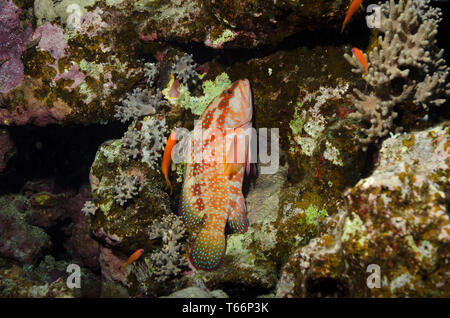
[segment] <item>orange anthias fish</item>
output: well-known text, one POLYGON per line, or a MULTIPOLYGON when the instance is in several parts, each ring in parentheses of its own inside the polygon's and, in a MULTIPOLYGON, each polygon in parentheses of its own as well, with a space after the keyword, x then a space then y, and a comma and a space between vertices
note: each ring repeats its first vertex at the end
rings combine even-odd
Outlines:
POLYGON ((348 9, 341 29, 341 33, 342 33, 346 25, 349 21, 352 16, 358 9, 361 5, 362 4, 362 0, 353 0, 348 9))
POLYGON ((233 233, 246 233, 248 224, 245 203, 242 191, 242 184, 245 170, 249 173, 251 153, 249 149, 251 141, 251 134, 246 142, 228 142, 237 139, 242 140, 251 127, 252 113, 252 100, 249 80, 238 80, 211 102, 195 126, 193 138, 189 141, 187 162, 180 205, 180 213, 186 225, 194 226, 201 223, 202 227, 196 238, 190 256, 191 263, 198 269, 212 270, 218 267, 223 259, 226 247, 225 232, 225 227, 227 223, 233 233), (194 160, 194 154, 200 151, 203 155, 202 160, 194 160), (195 131, 201 131, 202 136, 198 139, 195 131), (209 160, 214 157, 220 157, 225 160, 209 160), (240 159, 236 159, 236 154, 240 159))
POLYGON ((170 188, 170 194, 171 196, 173 192, 173 188, 172 185, 168 176, 170 164, 171 162, 171 156, 172 150, 176 143, 176 137, 177 139, 176 133, 174 130, 169 137, 165 148, 163 157, 162 162, 161 169, 164 175, 165 179, 167 183, 165 190, 166 188, 166 190, 170 188))
POLYGON ((366 58, 363 52, 360 50, 356 48, 353 48, 352 51, 355 56, 362 65, 363 66, 365 71, 364 74, 365 76, 368 72, 368 63, 366 58))
POLYGON ((123 265, 121 265, 119 269, 125 271, 130 264, 140 258, 144 251, 143 249, 138 249, 140 250, 135 251, 128 259, 123 265))

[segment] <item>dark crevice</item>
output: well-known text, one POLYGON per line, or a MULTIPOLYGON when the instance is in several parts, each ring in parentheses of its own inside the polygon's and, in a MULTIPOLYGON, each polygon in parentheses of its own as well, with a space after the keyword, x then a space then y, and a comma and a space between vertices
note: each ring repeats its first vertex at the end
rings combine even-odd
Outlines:
POLYGON ((9 127, 8 130, 11 138, 16 148, 16 154, 10 159, 5 170, 0 176, 0 194, 9 193, 18 193, 26 181, 36 179, 54 179, 57 186, 64 189, 77 189, 83 184, 88 183, 89 170, 99 146, 107 140, 120 138, 126 130, 126 125, 118 123, 112 123, 107 125, 72 125, 68 126, 52 125, 44 127, 38 127, 30 125, 9 127))
POLYGON ((346 44, 364 49, 368 46, 370 35, 370 31, 363 20, 352 22, 352 29, 347 30, 343 33, 336 29, 326 29, 315 31, 310 31, 306 30, 287 37, 277 45, 263 45, 253 48, 234 48, 216 49, 208 47, 201 43, 193 42, 186 44, 175 42, 169 42, 170 46, 193 55, 196 62, 200 64, 208 62, 215 61, 228 67, 238 62, 246 62, 252 59, 266 57, 278 51, 287 50, 294 50, 301 47, 306 47, 313 48, 319 46, 340 46, 346 44))

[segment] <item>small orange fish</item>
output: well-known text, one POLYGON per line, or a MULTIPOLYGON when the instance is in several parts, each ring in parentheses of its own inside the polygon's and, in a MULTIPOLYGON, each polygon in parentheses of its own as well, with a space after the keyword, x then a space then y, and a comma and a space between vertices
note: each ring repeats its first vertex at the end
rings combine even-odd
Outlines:
POLYGON ((162 162, 161 169, 165 177, 165 179, 167 183, 165 190, 169 189, 170 187, 170 194, 171 196, 173 192, 173 188, 168 176, 170 164, 171 162, 171 156, 172 150, 176 143, 177 142, 176 137, 176 133, 174 130, 169 137, 164 151, 162 162))
POLYGON ((121 265, 119 269, 125 271, 130 264, 140 258, 144 251, 143 249, 138 249, 140 250, 135 251, 128 259, 123 265, 121 265))
POLYGON ((349 7, 345 18, 341 29, 341 33, 342 33, 346 25, 349 21, 352 16, 358 9, 361 6, 362 0, 353 0, 349 7))
POLYGON ((364 75, 366 75, 368 72, 368 63, 366 58, 362 51, 356 48, 353 48, 352 51, 355 56, 362 65, 363 66, 365 71, 364 75))

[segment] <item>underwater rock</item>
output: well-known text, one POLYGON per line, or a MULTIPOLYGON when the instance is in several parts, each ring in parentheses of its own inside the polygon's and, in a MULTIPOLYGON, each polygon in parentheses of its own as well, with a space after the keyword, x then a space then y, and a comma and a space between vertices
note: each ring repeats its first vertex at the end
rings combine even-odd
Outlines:
POLYGON ((8 131, 4 129, 0 129, 0 174, 6 167, 7 163, 12 156, 14 156, 15 151, 15 147, 9 135, 8 131))
MULTIPOLYGON (((14 81, 10 79, 7 83, 14 83, 14 87, 8 87, 0 91, 0 122, 10 125, 23 125, 28 123, 43 126, 53 123, 73 122, 84 123, 111 119, 113 114, 110 104, 118 101, 143 74, 142 67, 130 47, 139 43, 138 35, 130 31, 129 24, 133 23, 131 19, 124 23, 125 18, 122 11, 97 7, 87 10, 87 1, 54 1, 35 1, 35 14, 40 22, 35 30, 28 30, 28 35, 32 32, 27 48, 22 54, 25 39, 19 31, 8 26, 1 26, 1 35, 17 38, 14 48, 1 45, 0 59, 9 58, 1 67, 1 76, 8 67, 10 76, 15 75, 14 81)), ((25 22, 19 20, 20 9, 18 9, 14 25, 25 22)), ((92 6, 97 1, 91 1, 92 6)))
POLYGON ((64 247, 69 254, 80 266, 84 266, 95 271, 100 268, 99 260, 100 252, 100 244, 90 236, 90 218, 86 217, 81 211, 85 201, 91 198, 90 190, 90 186, 83 186, 77 195, 68 200, 68 204, 67 211, 73 223, 71 229, 70 238, 65 242, 64 247))
POLYGON ((15 265, 8 269, 0 270, 0 297, 15 298, 73 298, 77 296, 75 294, 76 288, 72 289, 68 288, 65 280, 56 280, 50 283, 40 283, 29 279, 24 271, 18 266, 15 265))
POLYGON ((153 220, 170 211, 169 195, 163 191, 164 186, 162 175, 140 160, 129 160, 124 154, 123 143, 121 139, 107 141, 101 145, 92 164, 90 177, 93 196, 93 200, 99 209, 92 218, 91 228, 96 238, 105 246, 122 252, 121 258, 139 249, 151 248, 152 243, 148 238, 148 230, 153 220), (122 174, 136 177, 141 185, 139 192, 122 205, 115 200, 116 176, 122 174))
MULTIPOLYGON (((80 188, 79 193, 58 188, 54 181, 50 180, 35 180, 26 182, 21 191, 25 196, 21 201, 17 199, 14 202, 15 206, 20 209, 24 216, 27 223, 40 227, 51 232, 57 228, 64 237, 63 246, 65 251, 76 261, 78 265, 88 267, 93 270, 99 270, 99 257, 100 251, 98 242, 90 237, 90 219, 85 216, 81 210, 85 201, 90 198, 90 189, 87 185, 80 188)), ((63 238, 57 237, 60 242, 63 238)))
POLYGON ((80 288, 74 288, 73 297, 87 297, 91 298, 100 296, 101 292, 101 277, 93 273, 88 269, 82 266, 74 260, 66 261, 68 260, 62 260, 56 261, 51 255, 46 255, 39 265, 33 266, 28 265, 23 267, 25 277, 31 280, 36 284, 50 284, 53 282, 61 281, 66 283, 72 272, 67 271, 70 265, 76 265, 80 266, 80 288))
POLYGON ((23 201, 27 200, 23 196, 5 195, 0 198, 0 236, 2 239, 0 242, 0 256, 15 260, 22 264, 32 264, 46 252, 49 250, 52 244, 49 236, 41 228, 31 225, 26 222, 24 213, 17 206, 21 207, 18 201, 23 201))
POLYGON ((21 56, 31 32, 31 26, 22 29, 19 17, 22 12, 22 10, 16 6, 12 0, 5 0, 0 3, 0 94, 6 93, 18 86, 22 80, 24 75, 24 66, 21 60, 21 56))
POLYGON ((423 131, 394 135, 383 142, 378 163, 372 175, 359 181, 356 185, 345 193, 347 206, 331 217, 336 226, 331 227, 321 236, 310 241, 308 245, 297 250, 283 268, 282 275, 277 285, 277 297, 309 297, 313 296, 350 297, 449 297, 450 220, 447 209, 450 184, 450 124, 446 122, 440 125, 423 131))
POLYGON ((149 41, 175 41, 185 43, 195 41, 214 48, 233 47, 243 47, 247 48, 265 44, 277 44, 288 36, 305 29, 312 30, 335 27, 339 25, 345 13, 345 4, 340 1, 323 1, 311 0, 299 2, 291 1, 230 1, 218 0, 214 1, 190 0, 176 0, 171 2, 139 1, 135 4, 136 10, 140 11, 145 19, 139 27, 139 33, 142 40, 149 41))
POLYGON ((189 287, 175 292, 167 296, 159 297, 162 298, 228 298, 227 294, 221 290, 218 290, 210 291, 207 289, 194 286, 196 287, 189 287))

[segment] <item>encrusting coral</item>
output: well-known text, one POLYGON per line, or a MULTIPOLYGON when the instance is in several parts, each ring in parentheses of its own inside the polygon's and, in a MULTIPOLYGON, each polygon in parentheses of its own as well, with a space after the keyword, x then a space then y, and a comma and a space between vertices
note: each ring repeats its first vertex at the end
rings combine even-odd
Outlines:
MULTIPOLYGON (((440 19, 440 9, 429 7, 429 1, 417 0, 401 0, 397 3, 391 1, 381 5, 381 21, 378 29, 383 35, 378 36, 378 45, 366 57, 369 64, 368 74, 363 78, 372 89, 368 95, 355 88, 354 91, 357 96, 350 96, 357 110, 348 117, 361 121, 367 118, 371 125, 367 128, 360 128, 363 135, 359 138, 364 150, 368 149, 367 145, 380 139, 392 132, 401 132, 402 127, 396 127, 394 121, 398 116, 397 105, 409 101, 421 106, 426 110, 431 106, 439 106, 445 102, 445 97, 450 95, 450 84, 446 82, 449 70, 442 56, 444 52, 436 47, 436 39, 438 23, 440 19)), ((364 71, 356 57, 345 54, 346 60, 354 67, 353 72, 362 74, 364 71)))
POLYGON ((129 175, 122 173, 116 177, 114 188, 115 193, 114 198, 115 201, 122 206, 130 199, 137 195, 141 188, 141 184, 138 176, 133 175, 129 175))

